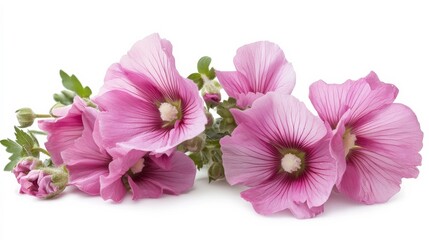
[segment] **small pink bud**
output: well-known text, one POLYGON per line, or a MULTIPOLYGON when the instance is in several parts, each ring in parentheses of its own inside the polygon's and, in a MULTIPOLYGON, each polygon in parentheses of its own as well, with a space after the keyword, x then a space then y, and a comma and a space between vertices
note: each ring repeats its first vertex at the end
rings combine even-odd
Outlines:
POLYGON ((18 182, 19 182, 21 178, 25 176, 32 170, 34 170, 42 166, 42 162, 38 159, 33 157, 26 157, 28 158, 23 158, 15 167, 12 172, 13 172, 18 182))
POLYGON ((221 99, 221 94, 219 93, 205 93, 203 96, 204 101, 208 104, 212 106, 216 106, 220 103, 221 99))

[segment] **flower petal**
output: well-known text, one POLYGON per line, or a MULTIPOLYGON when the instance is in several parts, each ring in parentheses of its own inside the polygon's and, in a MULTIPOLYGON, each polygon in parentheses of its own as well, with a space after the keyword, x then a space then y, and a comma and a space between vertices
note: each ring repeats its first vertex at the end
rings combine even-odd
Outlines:
POLYGON ((356 125, 353 130, 357 137, 356 144, 360 147, 350 153, 347 163, 347 168, 341 182, 338 186, 339 191, 345 194, 355 200, 369 204, 385 202, 400 190, 401 178, 414 178, 418 176, 418 171, 417 166, 421 165, 421 157, 419 152, 422 147, 423 134, 420 129, 418 121, 414 113, 407 107, 401 104, 393 104, 374 115, 366 121, 356 125))
POLYGON ((333 129, 335 129, 340 119, 345 112, 350 108, 350 116, 345 125, 351 125, 365 118, 369 114, 382 109, 393 102, 398 92, 397 88, 393 85, 384 83, 380 81, 375 73, 371 72, 369 75, 356 81, 349 80, 342 84, 327 84, 322 81, 315 82, 310 87, 310 99, 319 115, 323 120, 328 122, 333 129))
POLYGON ((241 73, 233 71, 216 71, 216 76, 228 95, 229 96, 233 98, 238 99, 239 94, 245 94, 251 92, 250 86, 247 79, 241 73))
POLYGON ((186 155, 180 152, 176 152, 171 155, 171 169, 162 169, 148 158, 145 162, 145 166, 142 172, 132 178, 129 178, 130 187, 133 193, 133 198, 134 200, 142 198, 155 198, 160 197, 162 193, 177 195, 187 191, 193 186, 196 172, 195 166, 192 160, 186 155))
POLYGON ((82 118, 83 130, 81 134, 81 137, 74 141, 73 145, 62 152, 61 155, 66 165, 70 175, 69 183, 76 186, 82 191, 92 195, 100 195, 100 187, 99 178, 108 174, 108 165, 111 160, 111 157, 103 148, 96 144, 93 138, 93 132, 97 111, 91 108, 87 108, 82 114, 82 118))
POLYGON ((101 197, 105 200, 111 199, 115 202, 121 202, 125 196, 127 192, 127 190, 124 185, 122 181, 121 177, 123 176, 119 175, 115 177, 102 175, 100 178, 100 193, 101 197))
POLYGON ((278 93, 268 93, 267 95, 254 102, 252 107, 242 113, 249 119, 241 123, 245 125, 253 135, 268 143, 275 144, 284 147, 304 148, 313 144, 322 139, 327 134, 327 129, 321 120, 315 116, 306 108, 304 104, 292 96, 278 93))
MULTIPOLYGON (((290 94, 292 91, 295 84, 295 73, 290 63, 288 63, 281 48, 272 42, 263 41, 246 45, 238 49, 234 61, 237 71, 241 73, 247 80, 246 84, 250 92, 258 93, 256 92, 265 93, 279 89, 282 89, 282 93, 290 94)), ((248 91, 241 93, 247 93, 248 91)))
POLYGON ((78 97, 74 97, 74 102, 72 106, 68 108, 64 108, 67 112, 61 110, 61 114, 64 115, 60 117, 55 119, 39 120, 39 128, 47 132, 48 134, 47 141, 45 144, 45 146, 50 153, 53 163, 57 166, 63 165, 63 160, 61 156, 61 153, 73 144, 75 140, 79 138, 82 134, 83 127, 82 118, 82 112, 86 109, 86 104, 83 100, 78 97))
POLYGON ((99 124, 101 137, 104 139, 104 143, 109 147, 115 147, 117 143, 127 141, 138 136, 142 135, 146 138, 133 146, 138 149, 145 150, 144 148, 165 135, 165 133, 156 129, 161 129, 162 123, 159 112, 155 105, 155 104, 150 103, 122 91, 115 90, 106 93, 99 97, 99 103, 102 103, 101 107, 107 111, 100 113, 100 119, 99 124))
POLYGON ((395 161, 402 164, 407 164, 416 166, 421 164, 421 158, 418 153, 423 148, 423 134, 416 116, 410 108, 404 105, 394 103, 366 121, 353 126, 353 131, 358 137, 356 144, 361 147, 370 149, 382 153, 387 156, 392 156, 395 161))
MULTIPOLYGON (((131 72, 138 73, 145 76, 161 89, 164 90, 162 95, 167 96, 171 99, 177 99, 177 89, 180 89, 180 83, 185 80, 180 76, 175 67, 175 61, 173 56, 171 43, 167 40, 163 39, 162 40, 158 34, 152 34, 134 44, 130 51, 121 59, 120 63, 122 67, 131 72)), ((129 79, 135 83, 133 84, 140 85, 139 81, 134 81, 134 79, 129 79)))
POLYGON ((221 142, 222 157, 226 178, 229 184, 233 185, 238 184, 243 184, 247 186, 252 186, 265 181, 273 176, 278 171, 280 158, 277 150, 273 147, 250 134, 249 130, 246 126, 240 125, 234 131, 231 137, 227 136, 221 139, 220 144, 221 142))
POLYGON ((320 80, 310 85, 310 92, 309 96, 312 103, 319 115, 321 119, 329 123, 332 129, 335 129, 339 121, 343 114, 347 111, 348 107, 346 104, 347 93, 348 93, 352 85, 352 81, 349 80, 342 84, 328 84, 321 80, 320 80))

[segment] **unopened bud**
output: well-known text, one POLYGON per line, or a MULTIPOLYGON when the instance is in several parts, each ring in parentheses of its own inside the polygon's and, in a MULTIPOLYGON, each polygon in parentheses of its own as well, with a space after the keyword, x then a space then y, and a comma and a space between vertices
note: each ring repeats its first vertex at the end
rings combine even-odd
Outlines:
POLYGON ((16 111, 16 113, 17 119, 19 123, 21 128, 25 128, 31 126, 36 118, 36 114, 33 112, 31 108, 22 108, 16 111))
POLYGON ((220 103, 221 99, 221 94, 219 93, 204 93, 203 96, 204 101, 210 106, 216 106, 220 103))
POLYGON ((214 181, 222 179, 225 177, 223 165, 221 163, 217 162, 213 162, 209 169, 208 170, 209 182, 214 181))
POLYGON ((193 152, 199 152, 203 149, 205 142, 205 136, 206 135, 202 134, 184 142, 184 145, 188 151, 193 152))

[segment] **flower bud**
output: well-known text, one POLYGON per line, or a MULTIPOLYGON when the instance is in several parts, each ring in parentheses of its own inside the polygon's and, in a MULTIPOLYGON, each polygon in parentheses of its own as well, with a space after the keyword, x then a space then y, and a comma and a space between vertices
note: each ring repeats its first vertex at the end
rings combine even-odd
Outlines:
POLYGON ((221 94, 219 93, 204 93, 203 96, 204 101, 210 106, 216 106, 220 103, 221 99, 221 94))
POLYGON ((191 139, 184 142, 183 145, 187 148, 185 149, 191 152, 199 152, 203 149, 205 142, 205 135, 203 134, 201 134, 191 139))
POLYGON ((29 171, 27 175, 23 176, 18 180, 21 186, 20 193, 25 194, 31 195, 36 197, 45 199, 55 197, 63 191, 67 185, 68 181, 68 174, 65 167, 56 168, 52 168, 42 167, 43 168, 36 169, 29 171))
POLYGON ((202 95, 204 100, 209 107, 213 107, 217 106, 220 102, 221 100, 221 96, 220 91, 221 87, 219 83, 217 82, 218 81, 205 79, 204 82, 204 84, 202 90, 202 95))
POLYGON ((207 122, 205 126, 207 128, 213 127, 212 126, 214 122, 214 118, 212 114, 208 111, 206 109, 205 113, 207 120, 207 122))
POLYGON ((39 159, 32 157, 27 157, 20 160, 20 161, 15 167, 12 172, 13 172, 19 184, 20 179, 25 176, 32 170, 34 170, 42 166, 43 165, 41 161, 39 159))
POLYGON ((16 111, 16 113, 17 119, 19 123, 21 128, 23 128, 31 126, 36 118, 36 114, 29 108, 22 108, 16 111))
POLYGON ((223 165, 221 163, 217 162, 213 162, 211 166, 209 167, 208 171, 209 181, 214 181, 222 179, 225 177, 223 165))

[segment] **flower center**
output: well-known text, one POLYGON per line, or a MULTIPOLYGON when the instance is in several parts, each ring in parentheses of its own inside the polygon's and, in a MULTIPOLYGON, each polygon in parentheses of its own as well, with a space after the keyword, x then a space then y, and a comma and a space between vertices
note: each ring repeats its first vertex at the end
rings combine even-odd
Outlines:
POLYGON ((145 159, 143 158, 142 158, 139 160, 130 168, 130 171, 134 174, 140 173, 143 169, 145 165, 144 164, 145 159))
POLYGON ((351 129, 347 127, 343 135, 343 143, 345 154, 346 157, 352 149, 357 147, 356 144, 356 142, 357 138, 355 134, 351 133, 351 129))
POLYGON ((301 167, 301 159, 297 156, 296 155, 291 153, 286 153, 281 160, 281 165, 284 171, 288 172, 289 173, 293 173, 300 169, 301 167))
POLYGON ((162 120, 166 122, 170 122, 174 121, 178 119, 178 110, 175 106, 170 103, 166 102, 164 102, 159 106, 159 110, 160 114, 162 120))

